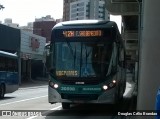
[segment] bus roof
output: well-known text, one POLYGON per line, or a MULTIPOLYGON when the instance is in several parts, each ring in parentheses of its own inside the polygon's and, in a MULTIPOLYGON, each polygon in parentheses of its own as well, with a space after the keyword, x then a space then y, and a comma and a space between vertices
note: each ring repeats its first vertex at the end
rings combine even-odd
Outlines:
POLYGON ((0 50, 0 56, 12 58, 17 58, 19 57, 15 54, 3 51, 0 50))
POLYGON ((98 25, 96 26, 100 25, 101 27, 106 24, 109 26, 107 27, 112 27, 116 25, 117 24, 113 21, 99 20, 72 20, 74 21, 69 21, 61 22, 55 25, 54 28, 57 28, 67 26, 65 27, 70 26, 74 26, 72 27, 76 26, 80 26, 85 27, 88 25, 90 26, 94 25, 92 26, 98 25))

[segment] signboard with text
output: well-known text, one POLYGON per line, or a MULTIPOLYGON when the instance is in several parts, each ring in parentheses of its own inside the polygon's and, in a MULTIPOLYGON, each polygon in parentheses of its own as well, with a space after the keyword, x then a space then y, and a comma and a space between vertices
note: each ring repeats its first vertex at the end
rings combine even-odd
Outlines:
POLYGON ((32 33, 21 30, 21 44, 20 48, 21 54, 21 58, 26 59, 38 59, 42 60, 43 58, 44 51, 46 42, 46 38, 36 35, 32 33))

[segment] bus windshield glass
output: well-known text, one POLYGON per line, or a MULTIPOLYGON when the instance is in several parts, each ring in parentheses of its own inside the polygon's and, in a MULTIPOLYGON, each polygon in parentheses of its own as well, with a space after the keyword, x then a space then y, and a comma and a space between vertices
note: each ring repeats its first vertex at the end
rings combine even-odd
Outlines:
POLYGON ((56 59, 55 63, 56 67, 56 75, 57 77, 61 76, 74 77, 103 77, 107 75, 108 70, 112 52, 112 44, 107 42, 69 42, 65 41, 67 42, 55 42, 55 55, 56 59))

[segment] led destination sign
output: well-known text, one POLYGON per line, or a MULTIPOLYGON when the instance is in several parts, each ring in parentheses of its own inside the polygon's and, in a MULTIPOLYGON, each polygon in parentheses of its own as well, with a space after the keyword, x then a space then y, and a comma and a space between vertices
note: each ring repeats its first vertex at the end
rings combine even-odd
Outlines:
POLYGON ((83 30, 79 31, 63 31, 63 36, 66 37, 100 37, 104 34, 102 34, 102 30, 83 30))

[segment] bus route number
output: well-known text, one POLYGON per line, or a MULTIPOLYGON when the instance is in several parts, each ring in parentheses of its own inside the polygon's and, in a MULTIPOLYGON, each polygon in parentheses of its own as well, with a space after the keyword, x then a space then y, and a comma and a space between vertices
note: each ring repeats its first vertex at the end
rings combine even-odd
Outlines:
POLYGON ((80 31, 63 31, 63 36, 66 37, 101 37, 102 35, 102 30, 82 30, 80 31))

